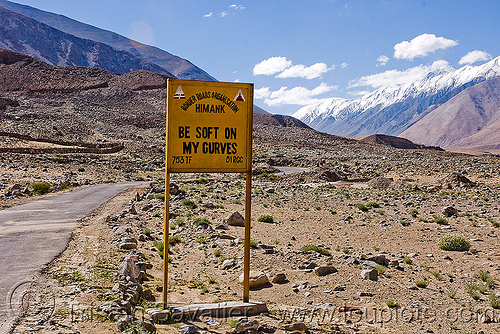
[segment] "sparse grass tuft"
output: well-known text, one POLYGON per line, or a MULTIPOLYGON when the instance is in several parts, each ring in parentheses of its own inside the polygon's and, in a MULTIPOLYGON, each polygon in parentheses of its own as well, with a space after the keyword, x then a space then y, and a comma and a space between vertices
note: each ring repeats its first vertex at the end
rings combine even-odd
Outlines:
POLYGON ((169 245, 175 245, 181 243, 182 243, 182 241, 179 235, 174 235, 169 237, 169 245))
POLYGON ((194 225, 198 227, 201 226, 209 227, 208 226, 210 225, 210 221, 206 218, 204 218, 198 217, 200 218, 196 218, 194 222, 194 225))
POLYGON ((270 223, 274 223, 274 219, 271 215, 265 214, 263 214, 259 216, 257 220, 260 222, 270 223))
POLYGON ((315 245, 309 244, 311 245, 307 245, 300 248, 300 251, 305 252, 311 251, 311 250, 316 252, 320 254, 329 256, 331 255, 329 251, 321 247, 315 245))
POLYGON ((51 190, 52 186, 50 183, 43 181, 39 181, 41 182, 35 182, 31 184, 31 186, 33 189, 35 194, 37 194, 42 195, 47 193, 51 190))
POLYGON ((191 200, 187 199, 183 199, 181 200, 181 204, 182 204, 188 208, 192 209, 196 209, 197 208, 197 204, 191 200))
POLYGON ((359 203, 355 205, 357 206, 356 207, 360 210, 364 212, 366 212, 370 209, 363 204, 359 203))
POLYGON ((438 280, 442 280, 443 279, 441 273, 438 271, 433 271, 431 272, 434 277, 438 280))
POLYGON ((449 235, 440 239, 438 243, 439 248, 443 250, 450 251, 468 251, 470 248, 470 241, 466 238, 462 236, 454 235, 449 235))
POLYGON ((206 244, 208 242, 207 237, 206 235, 202 234, 200 235, 198 235, 195 239, 196 242, 202 244, 206 244))
POLYGON ((164 247, 164 243, 160 241, 154 241, 153 244, 157 250, 159 255, 162 257, 163 257, 164 247))
POLYGON ((455 288, 452 287, 448 288, 448 289, 446 293, 449 298, 454 299, 455 299, 457 290, 455 288))
POLYGON ((414 218, 416 218, 418 215, 418 211, 417 209, 414 209, 410 210, 410 216, 414 218))
POLYGON ((411 257, 405 256, 403 260, 404 263, 410 265, 414 264, 413 263, 413 259, 411 257))
POLYGON ((428 284, 428 282, 424 279, 420 280, 415 281, 415 285, 420 288, 427 288, 428 284))
POLYGON ((157 193, 159 194, 155 194, 154 197, 156 199, 165 200, 165 195, 162 193, 157 193))
POLYGON ((384 274, 387 269, 387 267, 383 265, 377 264, 375 267, 375 268, 379 274, 384 274))
POLYGON ((489 298, 490 306, 494 309, 500 309, 500 300, 497 298, 496 297, 494 292, 491 292, 489 296, 489 298))
POLYGON ((449 224, 448 220, 444 218, 437 215, 433 215, 433 222, 438 224, 441 225, 449 225, 449 224))
POLYGON ((390 308, 398 308, 400 305, 395 301, 391 299, 387 299, 385 303, 386 303, 386 305, 390 308))

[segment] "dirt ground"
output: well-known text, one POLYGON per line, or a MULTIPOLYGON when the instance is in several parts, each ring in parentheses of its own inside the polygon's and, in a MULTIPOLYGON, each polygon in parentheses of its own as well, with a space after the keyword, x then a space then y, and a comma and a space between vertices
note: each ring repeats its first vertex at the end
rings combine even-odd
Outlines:
MULTIPOLYGON (((251 299, 265 302, 270 313, 254 317, 277 333, 283 333, 285 323, 304 322, 312 332, 351 333, 494 333, 500 331, 499 319, 500 311, 490 300, 499 298, 500 247, 498 227, 500 194, 492 185, 498 180, 488 180, 488 187, 479 179, 474 187, 453 187, 449 189, 425 190, 432 178, 426 178, 397 189, 397 181, 382 189, 358 182, 321 182, 302 173, 278 177, 254 177, 252 193, 251 269, 264 272, 270 279, 281 273, 286 275, 286 283, 272 283, 249 294, 251 299), (365 266, 360 261, 382 253, 392 262, 387 266, 377 267, 378 279, 374 281, 360 277, 365 266), (445 251, 438 247, 439 240, 446 235, 462 235, 470 241, 471 249, 465 252, 445 251), (332 264, 338 272, 318 277, 311 268, 332 264), (450 206, 457 208, 456 214, 446 218, 441 209, 450 206), (325 254, 300 249, 313 244, 325 254), (263 214, 273 218, 261 223, 263 214)), ((153 292, 155 300, 141 300, 136 306, 136 317, 140 318, 145 309, 159 306, 161 295, 157 288, 162 286, 162 259, 153 242, 163 240, 163 203, 160 196, 145 198, 149 194, 161 194, 162 183, 143 189, 133 189, 113 199, 80 223, 67 250, 44 270, 42 278, 53 290, 57 306, 49 322, 39 325, 31 324, 29 317, 19 323, 14 332, 21 333, 34 329, 40 333, 115 333, 119 330, 98 307, 114 297, 112 288, 117 279, 118 266, 130 251, 119 248, 121 240, 112 228, 127 227, 130 235, 140 240, 140 233, 147 236, 132 253, 153 264, 142 287, 153 292), (131 213, 131 205, 135 206, 137 213, 131 213)), ((180 187, 182 195, 171 195, 171 235, 176 241, 171 245, 168 300, 171 306, 241 300, 242 288, 237 279, 243 269, 243 227, 221 226, 225 217, 236 210, 244 214, 244 179, 241 175, 221 174, 195 174, 191 175, 173 175, 172 182, 180 187), (222 261, 234 258, 236 264, 230 269, 221 269, 222 261), (196 218, 206 218, 210 224, 197 226, 196 218)), ((221 333, 231 331, 237 318, 200 318, 189 322, 208 332, 221 333)), ((156 324, 157 333, 175 333, 186 323, 180 322, 156 324)))

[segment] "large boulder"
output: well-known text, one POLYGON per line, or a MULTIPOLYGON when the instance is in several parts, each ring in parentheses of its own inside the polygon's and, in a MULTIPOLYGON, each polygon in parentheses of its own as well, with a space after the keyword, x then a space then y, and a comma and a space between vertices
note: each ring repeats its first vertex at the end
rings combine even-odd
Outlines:
POLYGON ((245 220, 243 216, 238 212, 236 211, 227 216, 223 221, 223 223, 233 226, 239 226, 244 227, 245 225, 245 220))
MULTIPOLYGON (((269 279, 267 275, 261 271, 250 271, 249 281, 249 285, 250 289, 257 289, 265 286, 269 284, 270 284, 269 279)), ((243 285, 244 278, 244 274, 239 275, 239 283, 243 285)))

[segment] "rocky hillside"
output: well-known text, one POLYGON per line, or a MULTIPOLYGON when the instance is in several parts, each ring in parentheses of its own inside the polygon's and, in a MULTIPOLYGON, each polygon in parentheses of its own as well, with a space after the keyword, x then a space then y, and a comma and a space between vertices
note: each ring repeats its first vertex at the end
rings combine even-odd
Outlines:
POLYGON ((145 45, 117 34, 82 23, 63 16, 43 11, 30 7, 3 0, 0 0, 0 47, 23 53, 57 66, 72 66, 99 67, 115 73, 125 73, 135 70, 144 69, 161 74, 184 79, 213 81, 215 79, 201 69, 184 59, 157 48, 145 45))
POLYGON ((399 137, 384 135, 378 134, 368 136, 360 140, 361 142, 379 144, 401 149, 421 149, 425 148, 443 150, 438 147, 430 147, 414 143, 407 139, 399 137))
POLYGON ((481 149, 500 149, 500 78, 494 78, 471 87, 461 92, 444 104, 439 106, 401 134, 401 136, 418 143, 429 145, 438 145, 446 147, 455 147, 481 149))

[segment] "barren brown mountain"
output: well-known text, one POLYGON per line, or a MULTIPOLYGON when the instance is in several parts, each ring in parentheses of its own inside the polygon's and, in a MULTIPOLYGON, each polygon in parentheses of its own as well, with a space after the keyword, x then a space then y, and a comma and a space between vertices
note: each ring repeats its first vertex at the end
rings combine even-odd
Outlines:
POLYGON ((447 102, 435 109, 405 131, 399 135, 416 143, 446 147, 455 147, 481 149, 500 149, 500 78, 494 78, 465 89, 447 102))

